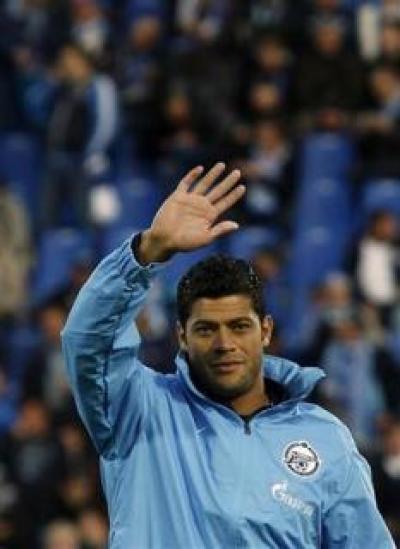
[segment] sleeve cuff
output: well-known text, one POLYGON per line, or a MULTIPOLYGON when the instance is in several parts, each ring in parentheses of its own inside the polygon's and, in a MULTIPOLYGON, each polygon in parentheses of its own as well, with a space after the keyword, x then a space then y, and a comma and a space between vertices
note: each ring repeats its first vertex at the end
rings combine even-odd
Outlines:
POLYGON ((162 263, 150 263, 147 265, 142 265, 138 260, 135 254, 135 239, 139 238, 140 233, 135 233, 124 242, 120 248, 120 252, 119 256, 120 262, 120 270, 122 274, 127 280, 127 281, 132 283, 137 281, 138 275, 141 279, 143 277, 148 280, 154 277, 156 274, 162 267, 162 263))

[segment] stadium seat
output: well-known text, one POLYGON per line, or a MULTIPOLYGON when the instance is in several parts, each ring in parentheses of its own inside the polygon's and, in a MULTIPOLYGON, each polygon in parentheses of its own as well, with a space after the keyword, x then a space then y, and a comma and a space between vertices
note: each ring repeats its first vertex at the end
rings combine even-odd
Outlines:
POLYGON ((82 232, 72 229, 57 229, 44 232, 41 238, 39 245, 37 265, 33 285, 33 302, 37 304, 43 301, 54 293, 68 283, 73 266, 79 261, 92 260, 93 252, 91 236, 87 232, 82 232))
POLYGON ((156 180, 151 178, 142 178, 131 176, 119 180, 115 183, 119 194, 121 205, 121 214, 119 219, 119 223, 128 227, 132 225, 141 229, 146 228, 151 222, 161 202, 161 190, 156 180))
POLYGON ((0 136, 0 177, 4 179, 11 190, 22 202, 29 214, 31 219, 35 222, 38 210, 39 189, 41 165, 41 150, 38 141, 32 137, 21 133, 9 133, 0 136))
POLYGON ((297 235, 293 243, 292 259, 290 263, 289 278, 292 286, 312 286, 322 281, 330 271, 340 270, 345 254, 348 234, 346 230, 338 231, 331 230, 324 226, 315 225, 297 235))
POLYGON ((300 184, 296 214, 296 226, 298 230, 311 224, 323 225, 331 229, 344 226, 349 227, 351 224, 351 193, 349 187, 349 183, 345 178, 318 177, 304 180, 300 184))
POLYGON ((362 209, 363 217, 365 218, 374 211, 382 209, 388 210, 396 215, 400 215, 400 179, 383 179, 368 182, 365 186, 362 198, 362 209))
POLYGON ((119 246, 129 237, 134 233, 140 230, 136 227, 125 225, 118 223, 116 223, 102 229, 102 233, 100 236, 100 248, 99 253, 100 257, 107 255, 119 246))
POLYGON ((352 140, 342 133, 314 133, 306 137, 302 143, 301 152, 301 177, 304 179, 309 179, 317 177, 342 178, 346 176, 354 156, 354 146, 352 140))
POLYGON ((254 226, 250 227, 244 227, 226 237, 222 243, 223 250, 230 255, 248 260, 250 260, 257 250, 261 248, 269 248, 277 246, 281 239, 279 232, 276 230, 260 226, 254 226))

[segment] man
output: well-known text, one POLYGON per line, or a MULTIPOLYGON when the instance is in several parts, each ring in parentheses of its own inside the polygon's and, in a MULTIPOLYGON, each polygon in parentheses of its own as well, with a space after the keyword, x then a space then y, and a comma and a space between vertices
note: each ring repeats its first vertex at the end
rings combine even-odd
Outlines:
POLYGON ((54 79, 36 71, 26 71, 21 73, 21 84, 26 112, 30 122, 45 133, 47 144, 47 160, 42 192, 42 222, 45 227, 57 225, 62 221, 66 203, 74 209, 74 221, 81 226, 86 226, 89 218, 89 192, 91 184, 102 182, 107 178, 109 166, 109 158, 118 133, 118 101, 115 83, 111 78, 98 72, 92 58, 79 46, 73 43, 64 45, 58 54, 53 70, 54 79))
POLYGON ((225 166, 218 162, 203 178, 198 167, 185 176, 157 213, 150 228, 124 244, 103 261, 80 292, 63 332, 64 351, 79 410, 100 455, 102 478, 110 516, 110 547, 127 549, 308 548, 325 547, 386 549, 395 547, 375 504, 367 465, 358 453, 348 431, 336 418, 316 406, 301 402, 323 375, 318 368, 300 368, 289 361, 262 355, 271 338, 272 320, 262 310, 262 289, 258 278, 245 262, 218 256, 204 260, 183 276, 178 288, 178 332, 180 347, 177 374, 162 376, 140 364, 136 356, 140 338, 131 321, 141 308, 157 263, 162 262, 177 252, 194 250, 237 228, 235 222, 216 220, 244 195, 244 185, 237 185, 241 173, 235 170, 217 184, 225 166))

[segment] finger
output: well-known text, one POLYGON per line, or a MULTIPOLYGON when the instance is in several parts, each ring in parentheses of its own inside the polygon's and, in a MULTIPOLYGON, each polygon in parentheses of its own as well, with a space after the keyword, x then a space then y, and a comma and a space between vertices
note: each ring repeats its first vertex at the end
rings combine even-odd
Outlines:
POLYGON ((207 194, 207 198, 213 203, 217 202, 217 201, 231 190, 236 184, 239 180, 241 176, 241 172, 238 170, 234 170, 223 180, 219 183, 207 194))
POLYGON ((195 187, 193 190, 194 193, 204 195, 214 183, 219 176, 224 172, 225 168, 225 163, 219 162, 213 166, 209 172, 204 175, 204 176, 195 187))
POLYGON ((222 236, 238 229, 239 227, 238 223, 231 221, 221 221, 221 222, 212 227, 210 231, 213 238, 214 239, 222 236))
POLYGON ((234 189, 227 194, 217 202, 214 205, 217 211, 218 216, 223 213, 236 203, 244 194, 247 188, 243 185, 239 185, 234 189))
POLYGON ((191 170, 182 178, 177 187, 177 190, 186 191, 188 191, 193 184, 203 172, 205 167, 201 166, 197 166, 191 170))

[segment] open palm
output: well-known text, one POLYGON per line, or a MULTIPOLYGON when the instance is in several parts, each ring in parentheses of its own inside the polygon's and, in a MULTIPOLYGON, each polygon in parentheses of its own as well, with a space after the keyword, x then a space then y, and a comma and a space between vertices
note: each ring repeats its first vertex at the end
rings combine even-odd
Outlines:
POLYGON ((240 199, 245 191, 244 185, 237 185, 241 174, 236 169, 218 183, 215 182, 222 174, 225 168, 224 163, 218 163, 199 180, 203 168, 196 168, 192 170, 181 180, 176 189, 161 206, 154 219, 150 229, 171 253, 182 251, 190 251, 210 243, 217 238, 238 228, 237 222, 229 221, 217 221, 219 217, 240 199))

